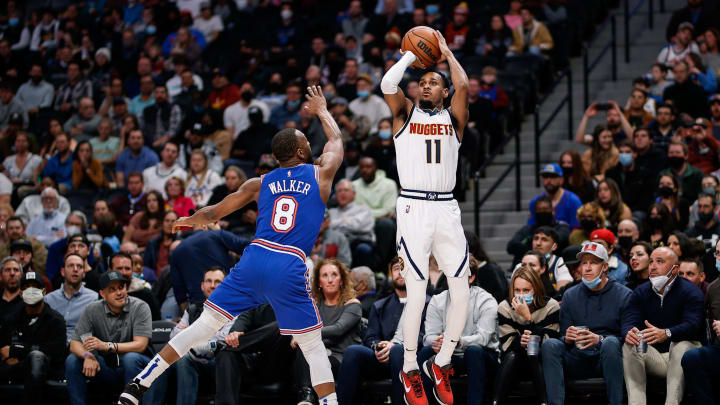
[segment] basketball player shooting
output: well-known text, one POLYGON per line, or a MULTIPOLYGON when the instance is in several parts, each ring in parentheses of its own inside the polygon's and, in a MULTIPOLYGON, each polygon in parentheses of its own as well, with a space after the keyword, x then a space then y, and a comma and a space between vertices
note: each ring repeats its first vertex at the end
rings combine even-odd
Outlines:
MULTIPOLYGON (((446 274, 451 300, 446 327, 439 352, 423 364, 423 370, 434 384, 433 392, 438 402, 447 405, 454 403, 449 378, 452 373, 451 358, 454 349, 458 346, 465 324, 469 297, 468 274, 468 249, 461 222, 460 211, 452 192, 455 185, 458 153, 468 116, 468 77, 448 47, 444 38, 438 31, 425 28, 423 33, 432 32, 438 45, 441 61, 446 60, 450 68, 450 74, 455 91, 448 109, 443 108, 450 91, 448 80, 441 73, 430 71, 423 74, 419 82, 420 93, 416 104, 407 98, 398 86, 408 66, 428 68, 412 51, 406 50, 401 58, 382 78, 381 89, 393 115, 393 130, 398 172, 401 188, 396 207, 397 221, 397 250, 403 264, 407 293, 403 324, 404 348, 404 363, 400 378, 404 386, 406 402, 411 405, 427 404, 417 361, 417 338, 419 333, 428 279, 429 254, 433 254, 440 268, 446 274)), ((429 40, 414 49, 427 50, 429 40)))
POLYGON ((213 223, 256 199, 259 208, 256 237, 244 251, 240 260, 225 279, 206 300, 202 314, 197 320, 172 339, 133 381, 126 386, 118 401, 119 405, 137 405, 152 382, 172 364, 194 347, 206 343, 219 330, 239 314, 266 303, 273 307, 282 334, 291 335, 301 350, 310 368, 311 380, 321 404, 337 405, 333 376, 320 331, 323 325, 314 302, 309 294, 308 273, 305 261, 317 238, 331 190, 332 181, 343 159, 343 146, 338 126, 327 109, 326 101, 319 86, 308 87, 308 112, 317 115, 328 139, 322 154, 313 165, 310 145, 303 133, 295 129, 283 129, 272 138, 272 151, 281 166, 262 177, 248 180, 235 192, 217 204, 200 209, 192 216, 178 219, 173 226, 173 233, 183 228, 213 223))

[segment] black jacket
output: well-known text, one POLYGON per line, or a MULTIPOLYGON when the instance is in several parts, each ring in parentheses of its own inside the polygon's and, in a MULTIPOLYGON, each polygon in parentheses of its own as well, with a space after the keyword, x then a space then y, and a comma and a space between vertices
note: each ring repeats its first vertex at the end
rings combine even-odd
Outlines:
POLYGON ((51 369, 59 369, 63 367, 66 355, 66 326, 64 318, 48 305, 44 304, 41 313, 35 316, 28 315, 24 308, 8 320, 8 327, 3 329, 0 338, 0 347, 10 346, 9 356, 22 361, 30 351, 39 350, 49 357, 51 369))
MULTIPOLYGON (((693 23, 695 36, 705 33, 710 28, 716 27, 715 22, 718 16, 716 12, 710 8, 713 6, 702 7, 701 11, 696 22, 693 21, 690 9, 687 6, 674 12, 666 29, 666 40, 669 41, 675 36, 681 23, 686 22, 693 23)), ((708 3, 715 3, 713 2, 705 2, 708 3)))
POLYGON ((693 117, 708 117, 707 94, 703 88, 693 82, 688 78, 684 83, 676 83, 668 87, 664 90, 663 97, 664 100, 672 100, 679 113, 686 113, 693 117))
POLYGON ((614 180, 619 186, 621 193, 623 202, 627 204, 631 211, 646 211, 654 201, 655 182, 647 180, 656 178, 646 167, 636 165, 633 171, 625 171, 623 166, 619 163, 606 171, 606 177, 614 180))
MULTIPOLYGON (((532 249, 532 240, 534 231, 538 227, 537 223, 532 225, 526 225, 516 232, 506 246, 506 251, 510 254, 514 256, 512 265, 513 269, 515 265, 521 261, 523 255, 528 251, 532 249)), ((570 230, 568 224, 555 221, 551 226, 558 234, 559 239, 557 252, 561 252, 568 244, 570 230)), ((497 302, 501 302, 504 297, 497 302)))

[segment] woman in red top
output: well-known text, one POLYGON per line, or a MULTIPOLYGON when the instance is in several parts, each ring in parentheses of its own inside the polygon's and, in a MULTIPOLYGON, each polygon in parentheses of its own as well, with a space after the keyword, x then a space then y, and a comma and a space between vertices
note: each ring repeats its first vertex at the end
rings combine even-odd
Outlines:
POLYGON ((195 205, 191 198, 185 196, 185 181, 179 177, 172 177, 165 183, 165 189, 167 197, 166 204, 166 209, 175 211, 180 217, 185 217, 190 215, 190 211, 195 209, 195 205))

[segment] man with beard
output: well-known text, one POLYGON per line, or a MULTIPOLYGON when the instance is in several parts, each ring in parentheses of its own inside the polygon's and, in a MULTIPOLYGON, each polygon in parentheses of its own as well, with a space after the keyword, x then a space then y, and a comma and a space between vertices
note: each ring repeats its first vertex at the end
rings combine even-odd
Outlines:
MULTIPOLYGON (((618 185, 620 189, 622 197, 622 201, 629 207, 632 212, 644 212, 653 201, 654 184, 646 179, 654 178, 655 174, 651 172, 646 168, 637 164, 637 153, 634 144, 628 139, 620 142, 618 146, 619 152, 619 163, 606 171, 605 177, 614 180, 618 185)), ((636 132, 643 132, 647 133, 648 130, 644 128, 635 129, 636 132)))
POLYGON ((124 187, 126 177, 132 172, 143 172, 145 169, 158 163, 159 160, 157 154, 152 150, 144 145, 144 138, 141 130, 133 130, 129 133, 127 142, 128 146, 124 151, 119 154, 116 163, 116 181, 118 187, 124 187))
POLYGON ((677 141, 673 140, 669 145, 667 157, 667 169, 661 171, 659 175, 673 175, 681 185, 682 197, 689 201, 695 201, 702 188, 701 184, 703 176, 703 172, 691 165, 687 162, 689 150, 687 144, 679 140, 677 141))
POLYGON ((633 132, 632 139, 635 148, 636 156, 633 160, 638 168, 644 168, 650 172, 651 178, 655 178, 665 166, 665 159, 669 145, 664 150, 655 146, 653 138, 648 130, 644 128, 640 128, 633 132))
POLYGON ((33 268, 37 271, 44 274, 45 273, 46 263, 48 252, 44 244, 37 240, 28 238, 25 229, 26 229, 24 221, 20 217, 12 216, 6 222, 6 231, 8 235, 8 241, 0 247, 0 257, 6 257, 10 255, 10 247, 12 243, 18 240, 30 240, 33 258, 33 268))
POLYGON ((165 143, 160 154, 161 160, 155 165, 147 168, 143 171, 143 175, 146 191, 154 190, 161 191, 164 198, 167 198, 165 187, 166 182, 173 177, 179 177, 183 179, 187 178, 187 172, 179 165, 177 161, 179 154, 179 146, 175 143, 170 141, 165 143))
POLYGON ((43 66, 39 63, 32 63, 29 73, 30 80, 20 86, 17 93, 16 97, 25 107, 31 122, 36 118, 40 110, 48 108, 52 106, 54 91, 53 85, 43 80, 43 66))
POLYGON ((42 191, 41 196, 43 207, 43 214, 32 219, 28 225, 27 229, 27 233, 30 237, 40 241, 49 247, 54 242, 66 236, 65 224, 64 224, 66 216, 59 212, 58 207, 58 195, 55 189, 48 187, 42 191))
POLYGON ((575 141, 579 143, 591 146, 593 142, 593 136, 587 132, 587 127, 589 119, 597 115, 600 110, 598 107, 602 107, 606 108, 606 121, 605 126, 611 132, 613 136, 614 143, 617 144, 622 140, 628 137, 628 134, 632 134, 633 130, 630 124, 616 102, 612 101, 608 101, 605 105, 595 102, 587 108, 576 131, 575 141))
POLYGON ((250 107, 254 106, 260 109, 262 113, 263 122, 268 123, 270 116, 270 109, 266 103, 255 98, 255 90, 251 82, 247 81, 240 86, 240 99, 224 110, 223 115, 223 120, 225 128, 232 133, 233 139, 237 139, 239 134, 248 128, 251 124, 249 117, 249 111, 250 107))
POLYGON ((72 153, 70 149, 70 141, 69 136, 65 133, 60 133, 55 138, 55 145, 57 153, 49 159, 42 173, 42 177, 50 177, 58 186, 58 190, 64 193, 72 188, 72 153))
POLYGON ((540 172, 545 193, 533 198, 530 203, 530 217, 527 222, 528 226, 537 223, 535 205, 538 199, 543 196, 550 198, 555 215, 555 220, 566 223, 572 228, 576 228, 580 225, 576 216, 577 210, 582 204, 578 196, 562 187, 564 180, 562 167, 554 163, 545 165, 540 172))
POLYGON ((212 130, 208 126, 198 122, 194 124, 187 138, 187 143, 179 145, 179 149, 177 162, 179 166, 185 168, 190 172, 190 164, 192 152, 197 149, 203 150, 207 160, 207 168, 217 173, 221 173, 223 168, 223 159, 219 150, 215 142, 209 139, 212 130))
MULTIPOLYGON (((673 123, 675 116, 674 110, 671 105, 662 103, 656 108, 656 119, 648 125, 655 147, 659 148, 666 152, 667 148, 675 130, 673 123)), ((718 115, 720 118, 720 109, 718 109, 718 115)))
POLYGON ((0 332, 0 358, 3 362, 0 366, 0 379, 24 383, 23 404, 36 404, 43 403, 44 386, 48 378, 60 378, 62 374, 62 366, 65 354, 65 323, 61 315, 42 301, 45 291, 39 273, 28 272, 22 278, 21 285, 24 310, 16 311, 0 332))
POLYGON ((520 262, 524 254, 532 248, 533 235, 536 229, 541 226, 550 226, 557 232, 559 241, 559 246, 567 246, 569 237, 569 227, 567 223, 556 221, 555 214, 552 204, 552 200, 547 196, 539 196, 535 203, 534 210, 536 223, 532 225, 525 225, 513 235, 512 239, 508 243, 506 249, 508 253, 514 256, 513 261, 513 267, 520 262))
POLYGON ((95 291, 99 291, 100 287, 99 278, 101 274, 104 270, 100 261, 97 261, 91 266, 88 261, 90 250, 90 245, 86 237, 82 233, 68 237, 67 254, 75 254, 84 259, 84 285, 88 288, 95 291))
POLYGON ((701 193, 698 198, 698 219, 692 227, 685 231, 686 235, 691 238, 696 238, 706 240, 718 240, 718 236, 720 235, 720 223, 717 221, 715 212, 717 207, 717 203, 714 195, 703 193, 701 193))
POLYGON ((229 81, 224 70, 216 67, 212 72, 212 80, 211 82, 213 89, 210 93, 207 100, 209 107, 222 111, 239 100, 241 99, 241 91, 239 87, 229 81))
POLYGON ((85 140, 88 140, 98 135, 98 127, 102 117, 96 113, 95 106, 92 98, 88 97, 83 97, 78 104, 78 109, 77 113, 73 114, 71 118, 65 122, 62 128, 78 142, 85 140))
POLYGON ((178 105, 169 103, 167 89, 164 85, 160 85, 155 88, 154 96, 155 103, 145 108, 142 113, 141 118, 141 127, 147 143, 157 150, 168 141, 175 137, 180 127, 182 120, 182 113, 181 109, 178 105))
POLYGON ((0 329, 4 329, 8 318, 11 318, 14 314, 22 309, 23 305, 22 299, 20 293, 20 281, 23 275, 22 265, 17 257, 10 256, 3 259, 0 263, 0 279, 4 287, 2 290, 2 297, 0 300, 0 329))
MULTIPOLYGON (((405 264, 401 258, 397 256, 390 262, 389 273, 392 283, 393 291, 390 295, 375 302, 371 308, 367 327, 362 345, 352 345, 345 350, 342 363, 338 372, 338 400, 344 404, 352 404, 358 387, 364 379, 377 380, 391 378, 392 382, 392 395, 393 403, 404 403, 404 394, 402 385, 398 377, 402 369, 403 357, 403 351, 402 328, 398 327, 407 296, 405 281, 401 274, 405 264)), ((424 337, 422 332, 419 337, 420 343, 424 337)), ((426 308, 430 297, 426 297, 426 308)), ((421 319, 425 319, 425 313, 421 319)))

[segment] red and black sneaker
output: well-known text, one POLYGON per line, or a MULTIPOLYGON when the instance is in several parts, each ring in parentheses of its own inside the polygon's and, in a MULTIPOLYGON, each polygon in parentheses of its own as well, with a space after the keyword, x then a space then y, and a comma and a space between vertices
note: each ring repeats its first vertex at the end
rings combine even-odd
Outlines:
POLYGON ((428 377, 433 383, 433 394, 440 405, 453 405, 453 395, 450 382, 450 376, 454 374, 451 364, 441 367, 435 364, 435 355, 423 363, 423 370, 428 377))
POLYGON ((405 392, 405 401, 407 405, 428 405, 428 401, 424 391, 421 374, 419 370, 413 370, 407 373, 400 371, 400 379, 405 392))

